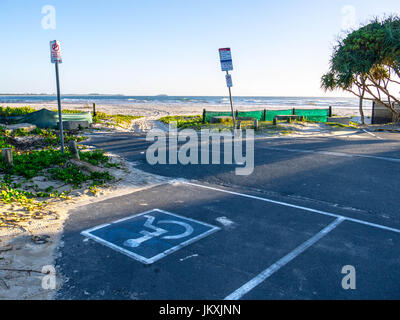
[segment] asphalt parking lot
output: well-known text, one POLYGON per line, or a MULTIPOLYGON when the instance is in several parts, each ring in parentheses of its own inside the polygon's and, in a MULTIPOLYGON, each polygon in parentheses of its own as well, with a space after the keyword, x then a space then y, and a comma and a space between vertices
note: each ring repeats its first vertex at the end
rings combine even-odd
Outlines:
POLYGON ((256 141, 254 174, 245 178, 234 175, 234 166, 184 166, 178 165, 148 166, 143 153, 149 144, 143 138, 124 135, 98 139, 94 138, 90 143, 124 156, 140 169, 177 179, 170 183, 132 194, 79 208, 72 212, 65 226, 62 246, 57 265, 67 281, 58 294, 58 299, 327 299, 400 299, 400 226, 398 202, 400 153, 400 144, 396 134, 379 133, 374 136, 361 132, 357 137, 290 139, 268 139, 256 141), (345 290, 342 286, 343 266, 354 266, 356 273, 356 290, 345 290), (137 256, 151 258, 142 260, 137 256))

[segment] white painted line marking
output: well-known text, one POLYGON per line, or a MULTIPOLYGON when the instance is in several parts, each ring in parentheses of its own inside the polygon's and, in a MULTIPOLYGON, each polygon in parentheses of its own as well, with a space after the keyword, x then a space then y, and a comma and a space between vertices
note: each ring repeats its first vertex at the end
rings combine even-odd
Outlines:
POLYGON ((298 209, 319 214, 332 217, 345 219, 345 220, 361 224, 393 232, 400 233, 400 230, 393 228, 377 224, 372 223, 362 220, 352 218, 315 209, 295 205, 287 203, 259 197, 245 194, 211 187, 179 180, 177 183, 181 183, 207 189, 235 195, 262 201, 284 206, 298 209))
POLYGON ((200 256, 198 254, 194 254, 189 256, 188 256, 184 258, 181 258, 180 261, 182 262, 189 259, 200 256))
POLYGON ((396 158, 385 157, 375 156, 366 155, 354 154, 338 152, 320 151, 313 150, 295 149, 283 148, 267 147, 263 147, 263 149, 271 150, 276 151, 280 151, 295 152, 313 154, 319 154, 332 156, 353 158, 351 157, 374 159, 388 161, 393 162, 400 163, 400 159, 396 158))
POLYGON ((378 139, 383 140, 383 138, 379 137, 376 135, 364 129, 361 130, 368 134, 378 139))
POLYGON ((272 265, 261 273, 238 289, 234 292, 227 296, 224 300, 238 300, 257 286, 263 282, 273 274, 306 250, 317 242, 338 226, 341 223, 346 219, 343 218, 338 218, 318 233, 295 249, 272 265))
POLYGON ((220 217, 216 218, 216 221, 223 225, 225 227, 232 227, 235 223, 226 217, 220 217))

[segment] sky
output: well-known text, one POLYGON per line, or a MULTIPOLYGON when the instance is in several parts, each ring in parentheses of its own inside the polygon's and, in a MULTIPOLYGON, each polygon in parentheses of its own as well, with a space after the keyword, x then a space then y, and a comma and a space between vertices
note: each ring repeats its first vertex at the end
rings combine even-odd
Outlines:
POLYGON ((0 93, 56 93, 54 65, 50 63, 49 41, 57 39, 61 42, 63 62, 60 66, 61 89, 63 94, 88 94, 92 93, 136 95, 201 95, 220 96, 226 94, 225 76, 220 67, 218 48, 231 47, 234 67, 232 72, 234 96, 348 96, 340 92, 325 94, 320 88, 320 77, 328 70, 330 56, 335 42, 348 28, 356 27, 374 17, 400 12, 400 0, 285 0, 281 1, 257 0, 143 0, 86 1, 66 0, 51 1, 23 0, 0 0, 0 93), (45 9, 49 6, 55 10, 55 15, 45 9))

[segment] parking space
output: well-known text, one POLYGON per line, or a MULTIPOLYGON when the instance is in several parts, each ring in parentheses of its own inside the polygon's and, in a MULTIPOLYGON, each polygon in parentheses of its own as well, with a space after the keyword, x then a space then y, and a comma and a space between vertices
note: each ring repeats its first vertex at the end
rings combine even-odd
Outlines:
POLYGON ((297 257, 289 264, 281 268, 278 272, 267 279, 256 288, 243 297, 243 299, 370 299, 384 300, 393 299, 399 299, 400 295, 399 281, 400 277, 399 259, 400 253, 400 234, 371 227, 352 222, 345 221, 338 227, 297 257), (356 290, 344 290, 341 283, 346 274, 341 273, 344 266, 354 266, 356 290))
POLYGON ((304 206, 277 198, 267 198, 213 186, 178 182, 83 207, 73 211, 65 227, 64 243, 58 263, 60 270, 69 280, 58 293, 58 299, 286 299, 388 298, 398 298, 400 294, 398 288, 400 263, 397 258, 399 251, 400 231, 390 226, 360 219, 342 210, 335 212, 325 210, 320 206, 304 206), (357 271, 357 290, 343 290, 341 283, 343 276, 341 269, 347 265, 353 265, 357 271), (88 240, 87 235, 93 239, 93 235, 117 246, 118 248, 101 241, 88 240), (137 259, 136 254, 147 259, 137 259), (136 255, 126 254, 125 249, 136 255))

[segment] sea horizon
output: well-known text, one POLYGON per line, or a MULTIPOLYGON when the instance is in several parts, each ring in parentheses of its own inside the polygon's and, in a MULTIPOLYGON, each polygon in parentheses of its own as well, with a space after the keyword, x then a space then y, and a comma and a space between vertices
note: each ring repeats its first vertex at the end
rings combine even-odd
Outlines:
MULTIPOLYGON (((221 106, 229 105, 229 98, 226 96, 170 96, 165 94, 155 95, 134 95, 112 94, 64 94, 61 100, 65 103, 73 103, 80 104, 93 103, 117 105, 155 104, 166 105, 198 105, 221 106)), ((353 108, 358 107, 358 98, 352 97, 323 97, 301 96, 233 96, 234 105, 241 106, 290 107, 304 107, 311 106, 318 107, 353 108)), ((25 104, 34 103, 49 103, 56 102, 56 95, 48 94, 0 94, 0 105, 11 103, 21 103, 25 104)), ((365 101, 365 107, 370 107, 372 103, 365 101)))

